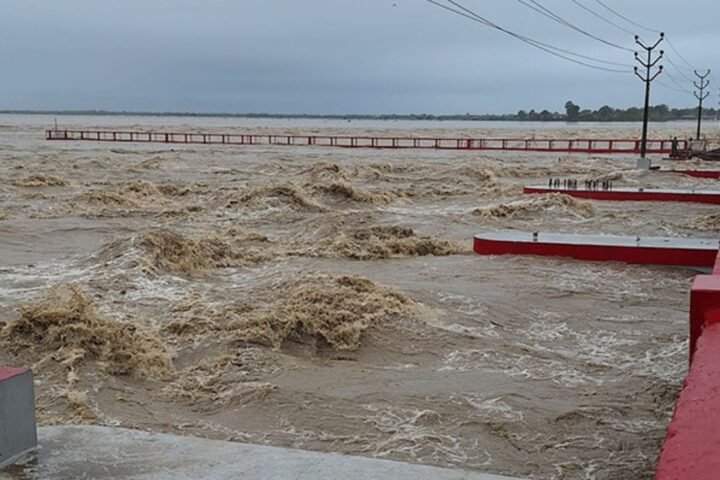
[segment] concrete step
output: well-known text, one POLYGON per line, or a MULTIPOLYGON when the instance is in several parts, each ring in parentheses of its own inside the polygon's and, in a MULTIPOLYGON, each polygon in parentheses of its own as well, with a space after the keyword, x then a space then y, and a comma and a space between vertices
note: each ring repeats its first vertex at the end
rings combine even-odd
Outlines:
POLYGON ((1 480, 55 480, 75 478, 104 480, 109 479, 132 479, 183 480, 188 479, 247 480, 321 480, 325 479, 364 480, 372 479, 423 480, 513 480, 509 478, 462 470, 456 470, 409 464, 384 460, 243 444, 137 431, 117 428, 86 426, 41 427, 38 432, 40 448, 35 458, 28 460, 24 465, 14 465, 0 474, 1 480))

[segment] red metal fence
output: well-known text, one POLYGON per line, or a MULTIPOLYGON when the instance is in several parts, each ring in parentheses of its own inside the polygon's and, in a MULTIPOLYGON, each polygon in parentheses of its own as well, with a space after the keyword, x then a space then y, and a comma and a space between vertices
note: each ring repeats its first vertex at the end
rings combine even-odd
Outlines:
MULTIPOLYGON (((565 153, 611 154, 640 154, 641 141, 634 139, 495 139, 396 137, 305 135, 195 133, 82 130, 46 130, 46 140, 114 142, 181 144, 311 146, 357 148, 398 149, 429 149, 452 150, 552 152, 565 153)), ((648 154, 669 154, 672 148, 672 140, 649 140, 647 147, 648 154)), ((685 141, 679 141, 679 148, 684 150, 687 146, 685 141)))

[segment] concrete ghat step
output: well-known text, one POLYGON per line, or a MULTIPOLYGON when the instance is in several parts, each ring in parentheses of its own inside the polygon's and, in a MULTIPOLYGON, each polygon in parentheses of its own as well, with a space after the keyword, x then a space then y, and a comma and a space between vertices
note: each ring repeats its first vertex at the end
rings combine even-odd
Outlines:
POLYGON ((24 468, 15 465, 0 476, 1 480, 56 480, 73 478, 96 479, 157 479, 180 480, 191 479, 234 480, 251 479, 284 480, 288 479, 303 480, 343 479, 348 480, 384 479, 431 480, 513 480, 508 477, 504 477, 460 470, 454 470, 374 459, 243 444, 129 430, 119 428, 66 426, 62 427, 45 427, 38 429, 40 448, 36 460, 29 461, 24 468))
POLYGON ((587 261, 615 261, 633 264, 642 264, 712 268, 718 253, 718 241, 714 239, 696 239, 657 237, 634 237, 603 235, 588 235, 537 233, 510 231, 503 232, 487 232, 474 236, 474 251, 481 255, 530 255, 564 257, 587 261))

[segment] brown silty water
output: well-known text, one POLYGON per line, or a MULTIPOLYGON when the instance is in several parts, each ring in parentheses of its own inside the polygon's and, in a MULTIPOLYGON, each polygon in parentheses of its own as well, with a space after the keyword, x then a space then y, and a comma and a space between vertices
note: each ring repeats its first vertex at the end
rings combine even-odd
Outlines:
MULTIPOLYGON (((31 365, 36 373, 37 411, 40 424, 98 424, 374 457, 548 479, 649 479, 686 369, 687 292, 695 272, 688 269, 601 264, 539 258, 479 257, 470 253, 473 234, 499 229, 654 236, 716 237, 720 222, 715 206, 641 203, 590 203, 563 196, 523 197, 523 184, 544 184, 550 176, 579 179, 612 179, 617 186, 713 187, 715 182, 634 170, 634 158, 572 155, 267 147, 193 147, 44 142, 45 119, 7 116, 0 124, 0 364, 31 365)), ((423 130, 421 123, 410 134, 448 136, 636 136, 636 129, 514 130, 423 130)), ((403 133, 381 123, 364 128, 276 123, 253 129, 281 133, 403 133)), ((178 129, 159 120, 84 119, 73 121, 147 129, 178 129)), ((199 131, 242 132, 252 127, 183 119, 182 127, 199 131)), ((671 131, 653 132, 664 139, 671 131)))

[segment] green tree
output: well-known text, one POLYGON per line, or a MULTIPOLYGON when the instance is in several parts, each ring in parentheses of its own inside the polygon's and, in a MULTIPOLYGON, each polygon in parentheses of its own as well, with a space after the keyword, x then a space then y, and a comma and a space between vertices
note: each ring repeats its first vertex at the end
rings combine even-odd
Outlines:
POLYGON ((598 110, 596 114, 598 120, 606 122, 611 120, 612 122, 614 113, 615 112, 613 108, 607 105, 605 105, 598 110))
POLYGON ((580 108, 579 106, 574 104, 571 100, 565 103, 566 116, 566 120, 570 122, 575 122, 579 120, 580 108))

